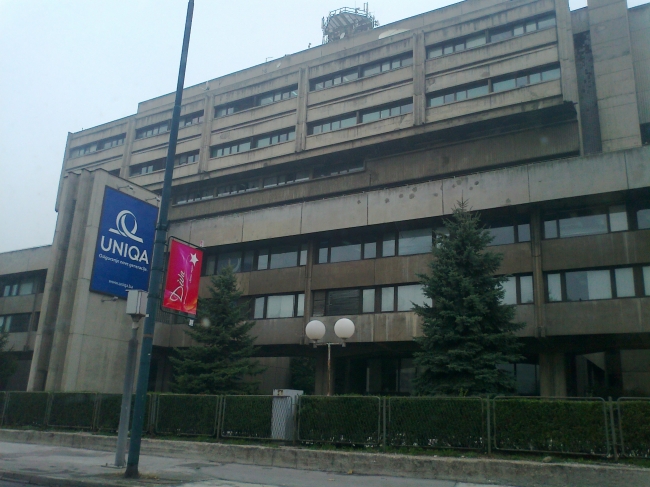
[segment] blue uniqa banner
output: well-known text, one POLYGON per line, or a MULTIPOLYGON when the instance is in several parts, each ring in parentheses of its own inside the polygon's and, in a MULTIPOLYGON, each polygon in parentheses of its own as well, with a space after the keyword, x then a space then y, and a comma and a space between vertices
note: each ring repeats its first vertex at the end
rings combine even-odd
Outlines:
POLYGON ((126 298, 128 289, 148 290, 150 269, 154 242, 155 229, 158 213, 157 207, 106 186, 105 191, 96 247, 90 289, 92 291, 126 298))

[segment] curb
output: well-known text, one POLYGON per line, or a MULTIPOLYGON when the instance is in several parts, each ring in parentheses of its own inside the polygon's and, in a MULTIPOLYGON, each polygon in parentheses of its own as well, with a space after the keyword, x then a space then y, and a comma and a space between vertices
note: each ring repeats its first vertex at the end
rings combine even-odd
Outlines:
POLYGON ((42 476, 40 475, 16 473, 17 472, 0 471, 0 480, 5 481, 15 481, 35 485, 53 487, 95 487, 100 485, 103 487, 125 487, 126 484, 122 483, 118 483, 106 482, 105 480, 99 481, 82 480, 42 476))
MULTIPOLYGON (((207 461, 311 470, 345 474, 351 471, 360 475, 379 475, 493 484, 514 485, 521 487, 631 487, 650 487, 650 469, 621 466, 591 465, 573 463, 541 463, 529 461, 492 459, 468 459, 452 457, 436 457, 373 453, 342 452, 283 447, 276 448, 252 445, 236 445, 182 441, 143 439, 141 454, 182 458, 200 458, 207 461)), ((71 433, 0 429, 0 441, 36 444, 104 451, 113 451, 116 444, 116 437, 105 437, 84 433, 71 433)), ((72 483, 62 479, 26 475, 37 481, 46 480, 50 483, 40 485, 99 485, 95 482, 76 480, 72 483)), ((126 483, 110 484, 122 486, 126 483)))

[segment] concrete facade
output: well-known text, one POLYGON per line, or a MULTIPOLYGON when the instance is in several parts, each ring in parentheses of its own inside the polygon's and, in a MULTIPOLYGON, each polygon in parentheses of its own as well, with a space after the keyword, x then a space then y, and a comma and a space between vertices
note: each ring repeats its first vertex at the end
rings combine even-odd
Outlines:
MULTIPOLYGON (((443 219, 460 199, 467 199, 496 237, 492 250, 504 253, 501 273, 511 275, 509 301, 516 306, 526 360, 512 367, 522 394, 585 395, 609 390, 650 393, 650 329, 650 151, 643 134, 650 117, 650 6, 628 9, 623 1, 599 0, 571 13, 563 0, 469 0, 342 39, 194 86, 184 90, 170 213, 170 234, 206 248, 202 293, 207 291, 210 275, 228 263, 235 266, 241 290, 250 300, 260 358, 268 367, 261 391, 291 386, 290 358, 312 356, 316 370, 316 393, 327 390, 324 350, 308 348, 303 326, 315 316, 325 323, 333 340, 333 323, 343 315, 353 319, 357 327, 348 347, 334 350, 333 388, 337 392, 408 394, 412 389, 414 338, 421 333, 419 318, 405 304, 417 298, 418 274, 427 271, 427 237, 443 230, 443 219)), ((0 255, 0 275, 47 271, 43 292, 0 299, 0 312, 12 302, 40 318, 11 339, 24 348, 30 368, 28 390, 93 390, 118 393, 129 328, 122 301, 109 301, 88 289, 103 187, 133 186, 136 197, 150 201, 161 190, 173 93, 139 103, 137 114, 68 136, 57 200, 58 222, 52 247, 0 255)), ((172 372, 168 357, 172 348, 190 345, 181 322, 162 314, 155 333, 151 389, 168 390, 172 372)))

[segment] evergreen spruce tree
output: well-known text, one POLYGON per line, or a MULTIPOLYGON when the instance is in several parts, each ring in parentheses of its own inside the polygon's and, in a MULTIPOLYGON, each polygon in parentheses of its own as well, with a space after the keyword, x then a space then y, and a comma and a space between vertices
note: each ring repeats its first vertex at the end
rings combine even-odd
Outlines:
POLYGON ((17 362, 14 356, 10 354, 11 350, 6 348, 8 347, 8 333, 4 331, 0 331, 0 390, 4 390, 6 388, 7 382, 15 372, 17 367, 17 362))
POLYGON ((192 394, 248 394, 257 392, 258 382, 250 382, 250 377, 260 374, 264 369, 257 360, 251 358, 255 350, 254 339, 249 333, 255 322, 246 321, 247 305, 238 303, 241 296, 232 268, 228 267, 212 278, 210 297, 199 300, 197 323, 194 328, 185 332, 201 345, 182 349, 176 349, 175 356, 171 358, 174 374, 172 388, 174 392, 192 394))
POLYGON ((468 395, 515 392, 514 377, 497 368, 498 364, 513 363, 521 359, 520 344, 514 334, 523 324, 513 322, 515 307, 501 303, 505 293, 501 284, 508 279, 504 276, 496 276, 503 255, 485 250, 493 238, 481 225, 477 214, 468 212, 466 201, 461 201, 454 210, 451 218, 445 222, 449 234, 436 237, 428 275, 420 275, 425 295, 432 299, 432 305, 415 306, 416 312, 423 320, 423 336, 416 338, 421 350, 415 354, 415 362, 420 371, 415 383, 416 393, 422 395, 468 395))

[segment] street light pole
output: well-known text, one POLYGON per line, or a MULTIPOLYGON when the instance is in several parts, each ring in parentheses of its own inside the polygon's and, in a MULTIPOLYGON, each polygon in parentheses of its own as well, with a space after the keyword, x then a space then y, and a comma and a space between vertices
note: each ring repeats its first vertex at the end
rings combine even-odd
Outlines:
POLYGON ((149 290, 143 333, 138 379, 127 465, 124 477, 131 478, 136 478, 140 475, 138 469, 144 418, 144 409, 148 384, 156 316, 160 301, 161 286, 163 279, 164 255, 167 236, 169 203, 171 195, 171 189, 184 83, 194 4, 194 0, 189 0, 186 19, 178 78, 175 100, 172 115, 168 148, 158 221, 155 234, 149 290))
POLYGON ((305 332, 308 338, 312 341, 314 348, 320 345, 327 345, 327 396, 332 396, 331 385, 331 345, 337 345, 346 346, 346 340, 350 338, 354 333, 355 329, 354 323, 347 318, 341 318, 335 324, 334 329, 336 336, 342 339, 342 342, 336 342, 318 343, 325 336, 326 330, 325 325, 321 322, 317 320, 312 320, 306 325, 305 332))

